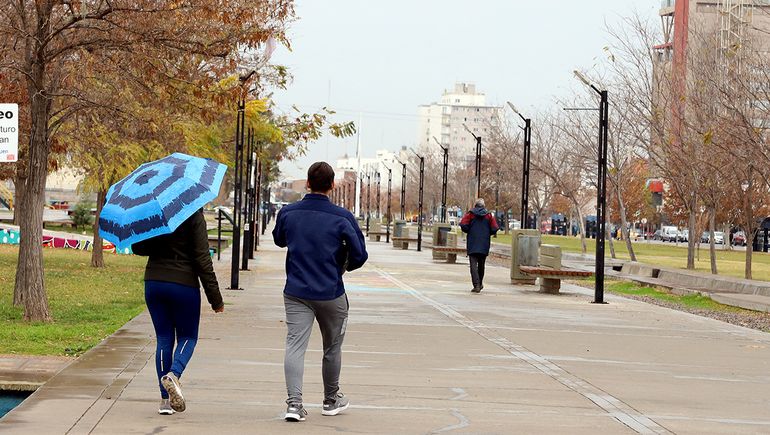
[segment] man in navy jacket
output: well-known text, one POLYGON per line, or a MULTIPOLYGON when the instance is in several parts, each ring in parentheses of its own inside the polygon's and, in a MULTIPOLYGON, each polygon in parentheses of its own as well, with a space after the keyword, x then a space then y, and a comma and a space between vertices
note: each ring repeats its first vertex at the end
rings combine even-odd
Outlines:
POLYGON ((339 392, 339 378, 341 367, 341 348, 346 330, 349 306, 342 278, 343 272, 361 268, 368 259, 364 237, 353 215, 348 211, 331 203, 328 196, 334 187, 334 171, 326 162, 318 162, 309 167, 307 186, 311 190, 300 202, 283 207, 278 214, 273 232, 274 241, 278 247, 288 247, 286 262, 287 279, 284 289, 284 299, 288 332, 284 365, 288 396, 285 420, 290 421, 304 421, 307 413, 302 404, 302 386, 304 367, 304 357, 314 321, 317 320, 322 334, 324 353, 322 368, 325 395, 321 414, 331 416, 344 411, 349 405, 348 399, 339 392))
POLYGON ((465 214, 460 223, 460 226, 463 232, 467 233, 467 251, 470 263, 470 269, 473 286, 472 293, 479 293, 483 288, 483 280, 485 272, 485 262, 490 250, 490 237, 495 234, 499 229, 495 217, 486 210, 484 200, 480 198, 476 200, 474 209, 465 214))

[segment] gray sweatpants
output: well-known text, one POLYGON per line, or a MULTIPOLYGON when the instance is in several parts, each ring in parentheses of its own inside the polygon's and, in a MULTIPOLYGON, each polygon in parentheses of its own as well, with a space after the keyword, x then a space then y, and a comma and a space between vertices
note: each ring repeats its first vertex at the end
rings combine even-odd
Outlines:
POLYGON ((314 321, 318 321, 323 340, 323 349, 322 372, 325 399, 334 399, 339 390, 339 379, 341 367, 341 348, 346 330, 349 306, 346 294, 344 294, 334 300, 322 301, 307 300, 284 295, 287 330, 286 349, 284 365, 288 397, 287 403, 302 403, 302 391, 304 368, 304 359, 314 321))

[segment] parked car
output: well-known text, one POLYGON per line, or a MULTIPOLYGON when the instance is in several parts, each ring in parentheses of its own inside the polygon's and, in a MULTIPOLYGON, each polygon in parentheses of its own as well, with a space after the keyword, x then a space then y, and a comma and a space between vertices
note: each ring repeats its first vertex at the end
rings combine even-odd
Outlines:
MULTIPOLYGON (((724 232, 720 232, 716 231, 718 232, 714 232, 714 240, 715 244, 724 244, 724 232)), ((710 241, 710 233, 707 231, 702 233, 701 239, 701 243, 709 243, 710 241)))
POLYGON ((517 220, 514 219, 509 222, 509 230, 516 230, 521 229, 521 222, 518 220, 517 220))
POLYGON ((652 240, 662 241, 662 230, 659 229, 654 232, 651 237, 652 240))
POLYGON ((733 235, 733 239, 732 244, 736 246, 746 246, 747 241, 745 233, 742 231, 738 231, 733 235))
POLYGON ((661 240, 665 242, 677 242, 681 236, 679 230, 674 226, 664 226, 661 230, 661 240))
POLYGON ((685 229, 681 231, 680 230, 678 241, 687 242, 689 241, 689 229, 685 229))

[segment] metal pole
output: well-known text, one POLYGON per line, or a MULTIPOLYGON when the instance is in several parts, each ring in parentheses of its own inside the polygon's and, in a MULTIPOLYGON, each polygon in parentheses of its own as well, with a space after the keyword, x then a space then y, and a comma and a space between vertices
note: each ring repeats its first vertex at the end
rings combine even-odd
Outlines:
POLYGON ((366 215, 366 231, 368 235, 370 225, 371 205, 370 201, 371 197, 371 173, 367 169, 366 179, 367 177, 367 187, 366 194, 367 192, 366 215))
POLYGON ((606 183, 607 161, 608 132, 609 116, 608 90, 600 91, 601 98, 600 105, 600 125, 598 155, 597 205, 597 224, 596 247, 595 276, 595 298, 594 303, 604 303, 604 282, 605 248, 606 212, 606 183))
POLYGON ((377 187, 377 197, 376 214, 378 218, 381 222, 381 175, 379 171, 376 173, 377 187))
POLYGON ((442 190, 442 211, 441 222, 446 224, 448 215, 447 206, 447 196, 448 170, 449 148, 445 147, 443 150, 443 158, 444 156, 443 165, 442 190))
MULTIPOLYGON (((263 178, 264 185, 263 190, 264 197, 263 202, 262 223, 261 234, 264 235, 267 225, 268 214, 269 204, 269 186, 268 175, 265 175, 263 178)), ((270 169, 269 165, 266 161, 264 170, 269 174, 270 169)))
POLYGON ((424 174, 424 157, 420 157, 420 172, 419 187, 418 210, 418 230, 417 251, 420 252, 421 250, 422 235, 423 223, 423 196, 424 174))
POLYGON ((236 127, 235 154, 234 185, 233 240, 231 266, 231 282, 229 290, 239 290, 240 230, 240 216, 242 181, 242 157, 245 121, 245 102, 241 97, 238 101, 238 107, 236 127))
POLYGON ((253 161, 252 158, 252 149, 253 131, 250 127, 247 132, 247 140, 244 148, 247 154, 246 159, 246 175, 245 179, 246 187, 246 204, 242 215, 246 223, 244 230, 242 250, 243 248, 241 270, 248 270, 248 262, 250 254, 253 256, 250 244, 251 237, 250 224, 251 194, 251 170, 253 161))
POLYGON ((222 223, 221 225, 222 219, 222 209, 220 208, 217 213, 218 227, 217 234, 218 232, 217 241, 217 261, 221 261, 221 229, 222 223))
POLYGON ((406 186, 407 174, 406 163, 402 163, 402 178, 401 191, 400 212, 401 220, 405 220, 405 202, 406 186))
POLYGON ((476 164, 477 170, 476 169, 477 182, 477 198, 481 198, 481 168, 482 146, 482 139, 479 135, 477 138, 476 136, 477 146, 476 164))
POLYGON ((386 237, 386 243, 390 243, 390 227, 392 218, 391 215, 391 199, 392 177, 392 170, 388 167, 388 175, 389 173, 388 182, 387 208, 387 214, 386 237))
POLYGON ((529 178, 531 134, 531 119, 525 119, 524 140, 522 182, 521 213, 521 228, 528 229, 528 214, 529 178))
POLYGON ((362 220, 364 217, 364 208, 363 204, 364 194, 364 186, 365 174, 361 172, 360 176, 359 189, 359 216, 362 220))
POLYGON ((254 259, 254 253, 256 250, 256 231, 255 216, 257 204, 256 199, 257 184, 256 183, 256 138, 252 131, 252 139, 250 143, 250 147, 249 158, 251 162, 249 166, 250 168, 249 184, 250 198, 249 221, 249 248, 248 259, 254 259))
MULTIPOLYGON (((261 206, 262 194, 262 159, 260 155, 257 155, 257 179, 255 183, 255 190, 256 194, 254 216, 255 216, 254 231, 253 230, 254 238, 254 250, 256 251, 257 247, 259 244, 259 231, 256 230, 259 228, 260 219, 260 215, 259 210, 261 206)), ((259 145, 259 153, 261 155, 262 147, 262 142, 259 145)))

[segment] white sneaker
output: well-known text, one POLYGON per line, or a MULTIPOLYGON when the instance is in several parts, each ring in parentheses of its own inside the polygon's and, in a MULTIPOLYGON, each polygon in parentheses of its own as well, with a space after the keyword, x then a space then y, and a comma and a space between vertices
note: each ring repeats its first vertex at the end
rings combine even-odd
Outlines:
POLYGON ((333 401, 328 399, 324 400, 322 411, 322 415, 327 416, 333 416, 337 415, 348 408, 349 404, 349 400, 341 393, 338 393, 333 401))
POLYGON ((181 389, 181 385, 178 379, 174 373, 170 372, 162 377, 161 378, 161 383, 168 393, 169 395, 170 405, 173 410, 177 412, 184 412, 186 408, 186 404, 181 389))
POLYGON ((158 412, 161 415, 173 415, 175 412, 171 407, 169 399, 161 399, 158 412))

